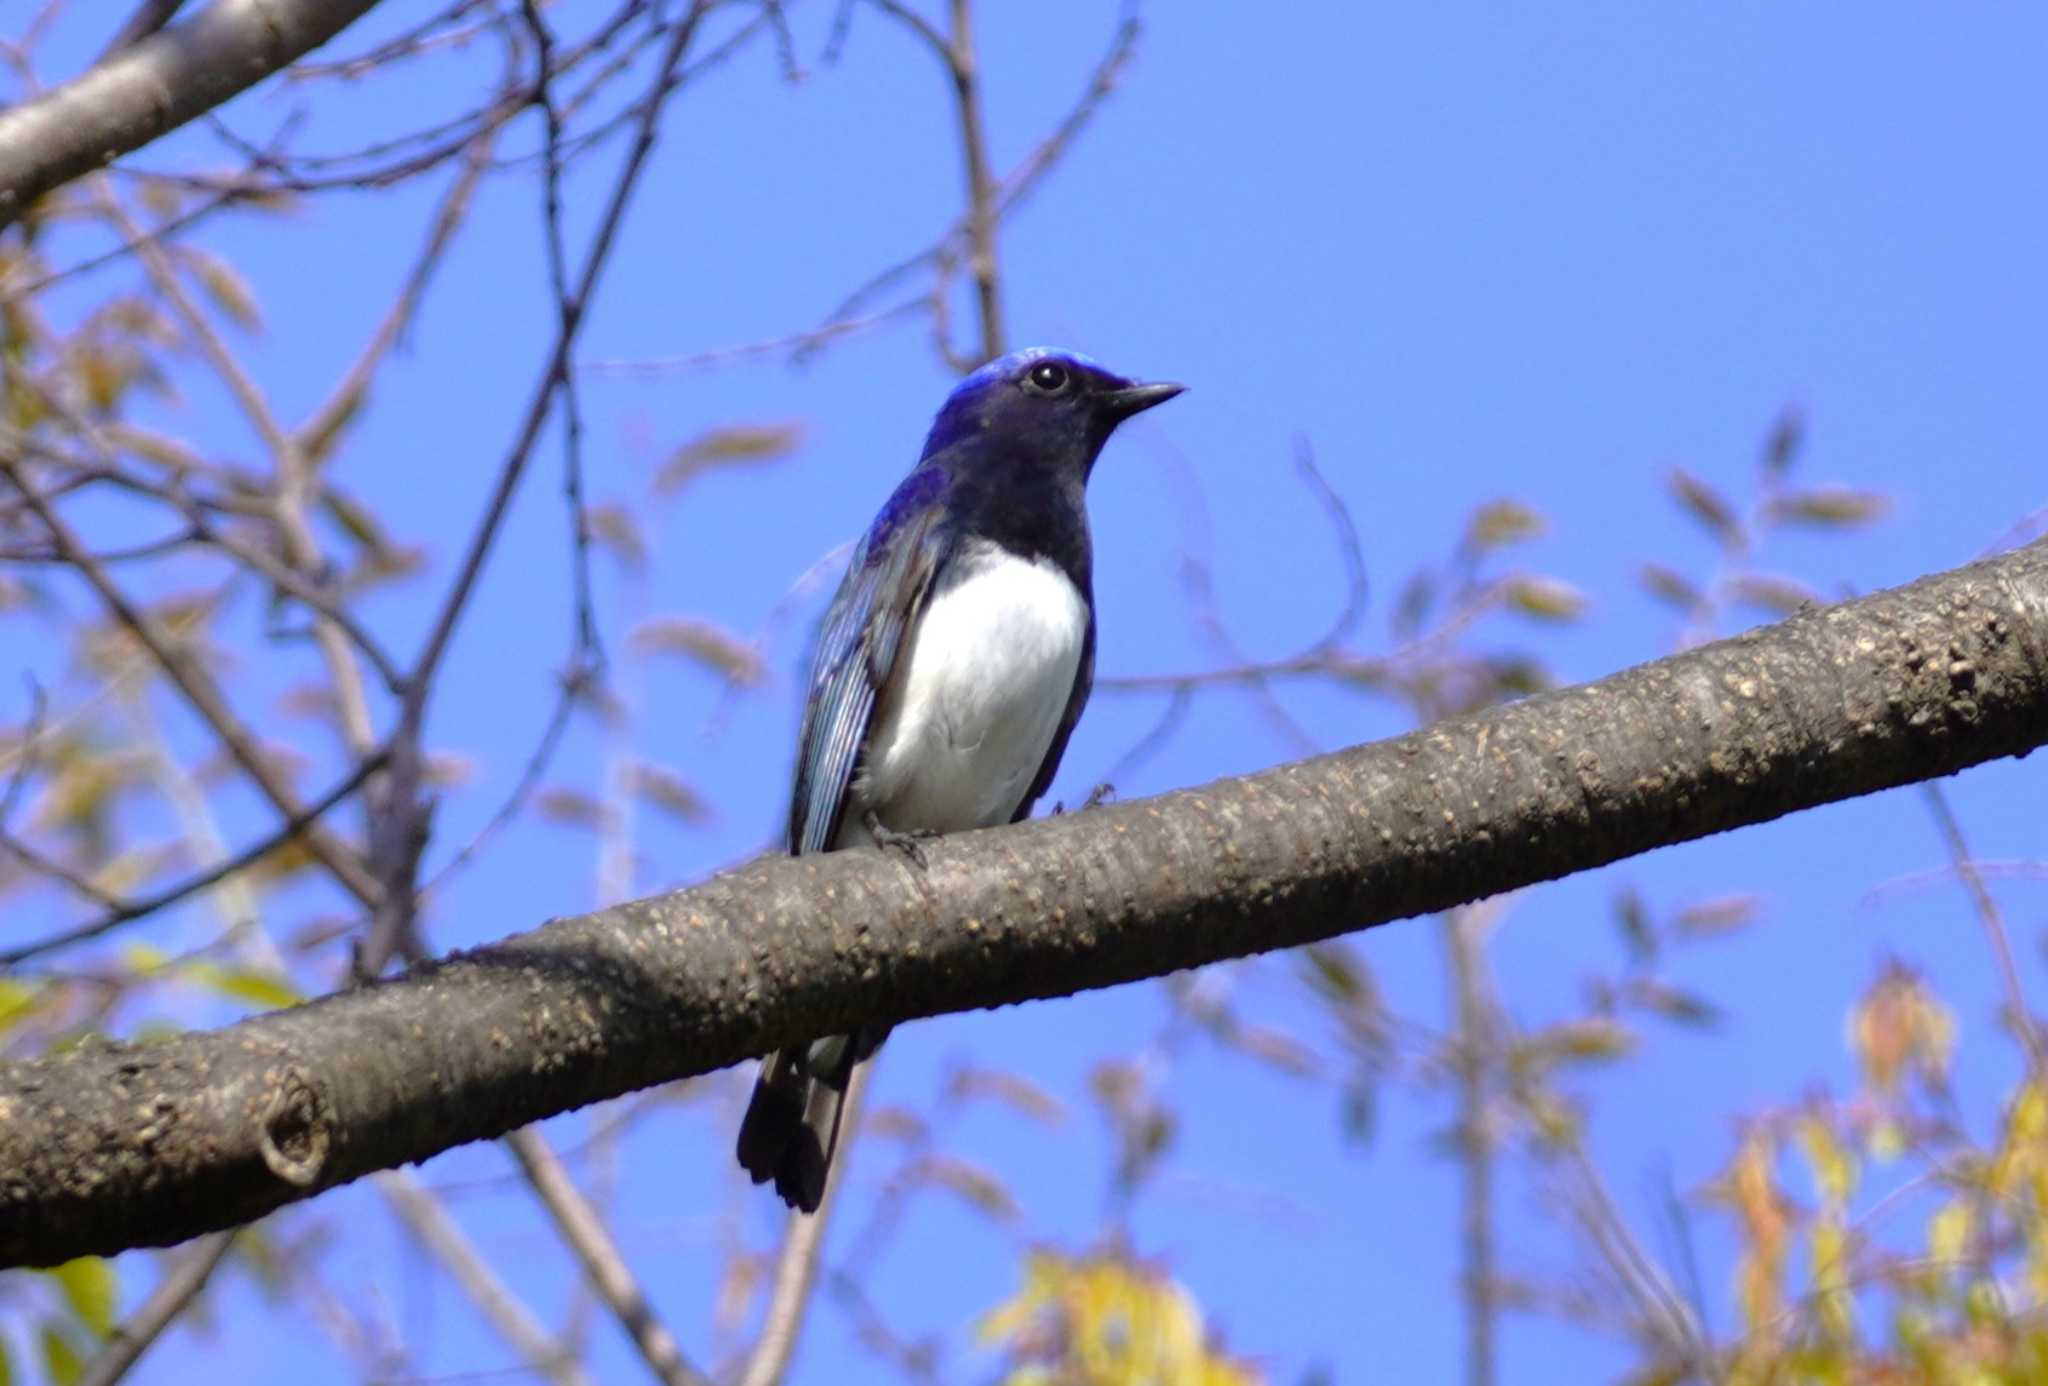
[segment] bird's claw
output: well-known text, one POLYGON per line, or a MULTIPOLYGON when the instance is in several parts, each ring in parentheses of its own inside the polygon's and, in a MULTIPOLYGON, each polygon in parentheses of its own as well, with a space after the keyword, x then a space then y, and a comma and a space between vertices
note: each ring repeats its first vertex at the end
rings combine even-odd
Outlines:
MULTIPOLYGON (((1100 782, 1092 789, 1076 811, 1084 811, 1098 807, 1115 797, 1115 790, 1113 785, 1107 782, 1100 782)), ((1056 801, 1048 816, 1061 816, 1069 812, 1063 801, 1056 801)))
POLYGON ((871 810, 864 815, 864 825, 878 847, 900 853, 921 871, 929 866, 921 843, 941 835, 933 830, 899 831, 888 827, 882 823, 876 813, 871 810))

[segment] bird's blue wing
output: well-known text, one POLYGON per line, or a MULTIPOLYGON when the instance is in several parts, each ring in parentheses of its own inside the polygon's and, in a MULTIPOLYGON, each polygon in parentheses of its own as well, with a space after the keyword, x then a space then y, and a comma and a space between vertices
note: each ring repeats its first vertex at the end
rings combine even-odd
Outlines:
POLYGON ((802 726, 789 824, 789 847, 795 855, 829 850, 840 827, 877 696, 893 670, 909 625, 924 603, 948 542, 940 521, 946 475, 936 469, 920 469, 904 480, 854 551, 846 574, 820 626, 802 726))

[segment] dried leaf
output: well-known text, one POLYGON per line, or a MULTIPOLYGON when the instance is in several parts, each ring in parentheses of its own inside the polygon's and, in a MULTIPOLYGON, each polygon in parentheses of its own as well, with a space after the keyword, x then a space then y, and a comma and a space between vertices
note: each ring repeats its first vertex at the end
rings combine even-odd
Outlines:
POLYGON ((1244 1025, 1238 1029, 1232 1042, 1244 1053, 1290 1075, 1304 1077, 1315 1076, 1322 1066, 1313 1052, 1292 1037, 1276 1029, 1258 1025, 1244 1025))
POLYGON ((1883 518, 1891 508, 1891 499, 1883 494, 1858 490, 1843 486, 1828 486, 1805 491, 1789 493, 1774 500, 1771 509, 1772 518, 1781 522, 1807 524, 1826 527, 1847 527, 1867 524, 1883 518))
POLYGON ((1392 630, 1398 638, 1406 638, 1420 631, 1435 599, 1435 579, 1425 570, 1418 570, 1403 585, 1396 599, 1391 620, 1392 630))
POLYGON ((627 571, 638 572, 646 567, 647 549, 637 521, 625 507, 615 502, 586 507, 584 518, 587 533, 611 554, 627 571))
POLYGON ((1792 615, 1820 601, 1819 596, 1809 588, 1793 580, 1764 574, 1749 573, 1737 576, 1729 580, 1728 591, 1737 600, 1779 615, 1792 615))
POLYGON ((683 656, 716 670, 737 687, 752 687, 765 679, 765 665, 757 648, 739 637, 707 621, 689 617, 659 617, 642 623, 628 638, 633 648, 643 653, 683 656))
POLYGON ((631 769, 632 791, 645 801, 684 822, 695 824, 707 821, 712 815, 705 800, 674 771, 650 763, 640 762, 631 769))
POLYGON ((247 281, 227 260, 211 252, 189 244, 180 244, 175 251, 220 311, 243 329, 254 332, 261 329, 261 316, 255 296, 247 281))
POLYGON ((1467 525, 1466 544, 1473 549, 1494 549, 1540 535, 1546 526, 1543 517, 1532 508, 1519 501, 1511 499, 1498 499, 1484 504, 1474 511, 1467 525))
POLYGON ((1697 587, 1676 571, 1657 563, 1646 562, 1638 566, 1639 579, 1652 595, 1684 612, 1696 610, 1702 604, 1703 596, 1697 587))
POLYGON ((1584 594, 1569 584, 1553 578, 1531 575, 1517 575, 1506 580, 1503 586, 1503 595, 1512 608, 1526 615, 1549 621, 1573 621, 1583 615, 1587 604, 1584 594))
POLYGON ((1057 1126, 1066 1119, 1065 1107, 1047 1091, 1014 1074, 984 1068, 964 1067, 955 1072, 948 1083, 948 1095, 962 1102, 990 1098, 1045 1126, 1057 1126))
POLYGON ((1015 1220, 1019 1212, 1018 1206, 1006 1187, 996 1176, 980 1167, 954 1157, 933 1155, 918 1160, 915 1171, 916 1176, 953 1192, 986 1216, 1005 1222, 1015 1220))
POLYGON ((702 472, 718 467, 763 464, 785 457, 801 443, 805 429, 800 423, 783 422, 757 425, 731 425, 707 429, 676 449, 657 471, 653 484, 656 495, 672 495, 702 472))
POLYGON ((202 457, 183 441, 121 420, 113 420, 106 424, 103 431, 108 441, 121 451, 143 459, 178 474, 204 469, 202 457))
POLYGON ((1711 937, 1735 932, 1755 922, 1761 913, 1762 899, 1754 894, 1732 894, 1695 903, 1682 910, 1673 922, 1677 933, 1690 937, 1711 937))
POLYGON ((1629 982, 1622 993, 1634 1005, 1671 1022, 1693 1028, 1707 1028, 1719 1023, 1721 1015, 1720 1009, 1699 995, 1650 978, 1638 978, 1629 982))
POLYGON ((1660 950, 1660 944, 1646 906, 1638 890, 1630 885, 1619 892, 1614 900, 1614 916, 1632 960, 1640 966, 1654 962, 1660 950))
POLYGON ((360 416, 369 398, 370 378, 366 376, 351 382, 349 390, 336 403, 334 408, 317 416, 318 428, 301 434, 298 440, 303 457, 316 469, 330 458, 350 427, 360 416))
POLYGON ((1711 532, 1721 542, 1731 547, 1739 545, 1741 533, 1735 510, 1717 491, 1702 480, 1681 468, 1674 468, 1669 477, 1669 485, 1683 508, 1711 532))
POLYGON ((551 787, 539 791, 534 798, 536 812, 545 820, 561 824, 594 828, 601 826, 608 818, 604 807, 595 797, 585 792, 565 787, 551 787))
POLYGON ((1804 444, 1806 423, 1803 411, 1796 407, 1789 407, 1783 411, 1775 422, 1766 440, 1762 460, 1764 469, 1769 475, 1780 476, 1787 474, 1804 444))
POLYGON ((1536 1032, 1526 1043, 1535 1044, 1550 1058, 1575 1061, 1605 1061, 1626 1056, 1635 1047, 1635 1035, 1627 1027, 1608 1017, 1585 1017, 1555 1024, 1536 1032))

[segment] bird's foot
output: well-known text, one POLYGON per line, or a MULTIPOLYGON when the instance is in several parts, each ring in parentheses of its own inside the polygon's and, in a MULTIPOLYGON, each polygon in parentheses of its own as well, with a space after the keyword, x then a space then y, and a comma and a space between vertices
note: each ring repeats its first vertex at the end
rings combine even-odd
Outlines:
POLYGON ((900 853, 921 871, 929 865, 921 844, 941 835, 934 830, 899 831, 885 826, 873 810, 868 810, 863 817, 864 825, 878 847, 900 853))
MULTIPOLYGON (((1114 798, 1116 792, 1113 785, 1107 782, 1100 782, 1093 788, 1076 811, 1084 811, 1095 808, 1114 798)), ((1062 800, 1054 804, 1048 816, 1060 816, 1069 811, 1062 800)))

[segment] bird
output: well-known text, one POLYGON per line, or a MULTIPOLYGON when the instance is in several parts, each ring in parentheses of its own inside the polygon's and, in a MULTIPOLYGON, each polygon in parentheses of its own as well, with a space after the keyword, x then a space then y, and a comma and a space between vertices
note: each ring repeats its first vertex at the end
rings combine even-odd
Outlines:
MULTIPOLYGON (((814 641, 788 820, 787 849, 793 856, 862 847, 896 848, 921 865, 924 837, 1021 821, 1047 791, 1093 687, 1096 633, 1085 487, 1099 454, 1118 424, 1183 392, 1179 383, 1135 383, 1077 352, 1040 347, 1000 355, 959 380, 930 426, 918 462, 892 493, 856 546, 814 641)), ((871 1025, 766 1055, 739 1131, 736 1155, 756 1185, 769 1182, 792 1209, 813 1214, 824 1196, 851 1075, 887 1036, 889 1026, 871 1025)))

